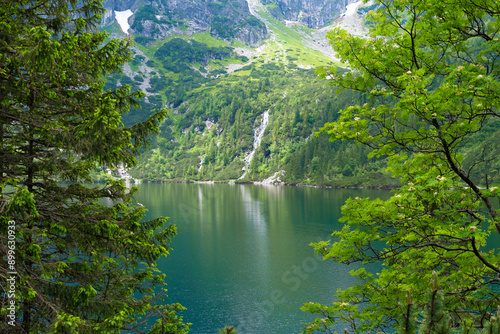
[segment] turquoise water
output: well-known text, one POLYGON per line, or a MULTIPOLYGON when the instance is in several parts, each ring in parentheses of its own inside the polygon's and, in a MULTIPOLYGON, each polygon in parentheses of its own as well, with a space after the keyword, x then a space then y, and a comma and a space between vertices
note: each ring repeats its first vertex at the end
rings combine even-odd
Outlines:
POLYGON ((178 235, 173 239, 171 256, 159 262, 158 266, 167 276, 170 301, 180 303, 189 310, 182 312, 185 321, 193 323, 190 333, 199 334, 217 333, 217 329, 229 324, 237 327, 240 334, 282 333, 286 334, 301 333, 304 323, 312 320, 314 316, 299 310, 303 304, 311 301, 331 304, 335 290, 354 284, 348 271, 359 268, 354 265, 346 266, 323 260, 315 253, 309 243, 320 240, 329 240, 332 231, 341 229, 338 219, 340 215, 340 208, 348 197, 388 198, 389 192, 380 190, 350 189, 320 189, 305 187, 285 187, 242 185, 174 184, 141 184, 137 200, 148 208, 147 220, 163 215, 170 217, 169 222, 178 226, 178 235))

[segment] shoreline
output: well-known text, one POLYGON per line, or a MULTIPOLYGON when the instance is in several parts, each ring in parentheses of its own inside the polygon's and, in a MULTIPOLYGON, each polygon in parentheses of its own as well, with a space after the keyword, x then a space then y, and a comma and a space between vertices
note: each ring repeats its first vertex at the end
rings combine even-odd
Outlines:
POLYGON ((340 186, 324 185, 304 184, 298 183, 294 184, 281 182, 282 183, 262 183, 262 181, 238 181, 236 180, 224 181, 206 180, 208 181, 185 180, 147 180, 140 180, 139 184, 140 183, 172 183, 187 184, 191 183, 196 184, 229 184, 227 185, 236 184, 243 184, 261 186, 278 186, 301 187, 319 188, 330 189, 371 189, 390 190, 397 189, 401 187, 401 185, 391 185, 369 186, 340 186))

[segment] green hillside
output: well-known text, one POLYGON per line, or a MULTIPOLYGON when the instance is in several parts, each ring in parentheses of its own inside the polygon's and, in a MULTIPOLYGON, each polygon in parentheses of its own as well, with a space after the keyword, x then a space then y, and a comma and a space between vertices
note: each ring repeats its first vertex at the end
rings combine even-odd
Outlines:
POLYGON ((335 120, 340 109, 363 99, 359 94, 345 92, 338 95, 325 81, 318 80, 313 68, 319 65, 336 65, 331 59, 304 45, 304 35, 269 16, 265 16, 274 34, 262 47, 266 51, 258 53, 240 43, 228 44, 205 33, 177 36, 146 45, 141 37, 136 36, 136 53, 129 70, 108 79, 107 88, 128 84, 137 90, 149 78, 148 96, 141 102, 142 108, 125 115, 123 121, 127 125, 143 120, 157 109, 166 106, 170 109, 169 117, 161 126, 161 132, 153 141, 152 149, 142 155, 136 167, 129 172, 136 178, 152 181, 234 181, 243 175, 244 159, 253 148, 255 124, 259 125, 264 111, 269 110, 270 120, 249 167, 249 172, 241 182, 262 180, 281 170, 286 171, 280 180, 290 183, 341 186, 375 186, 395 183, 384 174, 384 162, 366 159, 366 150, 356 145, 329 141, 326 135, 314 135, 324 123, 335 120), (236 53, 236 47, 254 53, 250 58, 236 53), (228 74, 227 67, 237 68, 228 74))
MULTIPOLYGON (((131 112, 122 118, 126 126, 145 119, 157 109, 166 106, 171 112, 160 128, 160 132, 153 140, 152 148, 141 156, 136 167, 129 172, 135 178, 157 182, 173 181, 178 182, 193 181, 240 182, 261 181, 280 171, 284 171, 280 179, 289 184, 302 184, 336 186, 397 186, 398 181, 390 178, 385 170, 385 158, 373 159, 367 157, 368 148, 347 142, 330 142, 326 134, 317 135, 318 130, 326 123, 337 119, 339 110, 354 104, 364 104, 367 98, 355 92, 343 91, 339 93, 324 80, 319 80, 314 69, 319 66, 341 66, 324 54, 307 46, 307 37, 312 38, 312 30, 300 25, 288 26, 270 16, 263 7, 259 9, 259 16, 266 21, 271 36, 258 51, 235 41, 231 44, 215 38, 207 32, 185 35, 175 35, 160 41, 145 40, 140 36, 135 36, 136 52, 133 60, 122 74, 118 74, 108 80, 107 87, 112 88, 126 84, 146 92, 147 96, 141 103, 142 108, 131 112), (245 167, 244 159, 253 149, 255 135, 253 130, 258 127, 266 110, 269 110, 269 121, 259 147, 255 151, 247 172, 242 180, 245 167)), ((477 143, 469 143, 463 153, 472 153, 480 148, 485 138, 478 138, 477 143)), ((495 132, 498 128, 493 124, 490 132, 495 132)))

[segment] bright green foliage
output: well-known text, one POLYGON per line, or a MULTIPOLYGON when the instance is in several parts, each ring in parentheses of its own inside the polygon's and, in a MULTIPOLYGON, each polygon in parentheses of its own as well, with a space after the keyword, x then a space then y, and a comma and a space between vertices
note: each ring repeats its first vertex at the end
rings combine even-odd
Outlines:
MULTIPOLYGON (((371 156, 388 157, 389 170, 404 184, 388 201, 355 198, 348 200, 343 208, 344 230, 334 232, 334 243, 320 242, 314 246, 325 258, 348 264, 382 262, 384 267, 377 275, 362 268, 350 273, 361 280, 357 285, 337 292, 335 302, 329 306, 317 304, 305 304, 304 309, 322 316, 305 331, 310 333, 317 329, 328 333, 335 323, 348 323, 354 332, 365 332, 403 326, 401 315, 407 312, 406 301, 408 290, 417 311, 426 303, 426 285, 435 270, 441 285, 444 311, 448 313, 454 326, 460 327, 470 323, 479 328, 485 327, 500 301, 499 287, 500 263, 499 245, 500 223, 499 213, 493 204, 500 199, 497 170, 489 168, 499 162, 497 146, 493 145, 464 159, 461 153, 470 149, 469 143, 498 127, 500 96, 499 68, 497 64, 500 49, 498 16, 500 9, 498 1, 458 1, 451 3, 405 0, 401 1, 379 1, 381 8, 368 17, 374 23, 369 38, 354 37, 338 29, 328 34, 332 46, 353 71, 343 74, 334 69, 322 69, 322 76, 338 87, 364 92, 371 98, 371 102, 346 108, 336 122, 326 124, 323 129, 332 139, 351 139, 372 148, 371 156)), ((421 312, 416 319, 422 322, 421 312)))
POLYGON ((22 1, 0 0, 0 11, 0 277, 3 289, 0 293, 0 333, 115 333, 126 331, 161 333, 186 333, 187 327, 176 314, 183 306, 166 303, 164 276, 155 267, 156 260, 169 254, 168 244, 176 232, 175 226, 164 226, 166 219, 162 217, 149 221, 141 221, 146 208, 134 203, 133 197, 137 188, 127 189, 122 182, 110 180, 104 185, 90 185, 90 172, 98 165, 135 165, 135 154, 147 145, 150 134, 157 132, 159 122, 165 118, 166 110, 159 111, 143 122, 125 128, 120 117, 128 111, 130 106, 137 106, 142 93, 131 93, 127 85, 112 91, 103 91, 104 77, 119 69, 130 57, 130 40, 107 40, 107 34, 94 32, 104 10, 100 0, 52 0, 22 1), (5 289, 6 280, 15 275, 15 296, 5 289), (7 308, 15 301, 15 319, 9 318, 7 308), (15 244, 9 242, 10 231, 15 231, 15 244))

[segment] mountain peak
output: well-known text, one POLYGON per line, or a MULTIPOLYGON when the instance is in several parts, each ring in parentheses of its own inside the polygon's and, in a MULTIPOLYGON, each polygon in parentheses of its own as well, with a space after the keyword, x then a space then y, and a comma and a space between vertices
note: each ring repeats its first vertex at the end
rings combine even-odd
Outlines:
POLYGON ((298 23, 312 29, 319 29, 329 24, 346 12, 346 6, 353 1, 349 0, 189 0, 106 0, 105 7, 108 11, 104 21, 104 26, 114 23, 115 16, 119 22, 124 32, 142 36, 142 42, 166 39, 174 35, 190 35, 208 30, 213 37, 224 40, 230 44, 235 40, 252 47, 260 46, 269 35, 266 25, 260 20, 255 8, 268 13, 274 18, 285 23, 298 23), (123 14, 133 12, 129 17, 116 16, 115 13, 123 14), (123 29, 128 24, 130 25, 130 29, 123 29))

